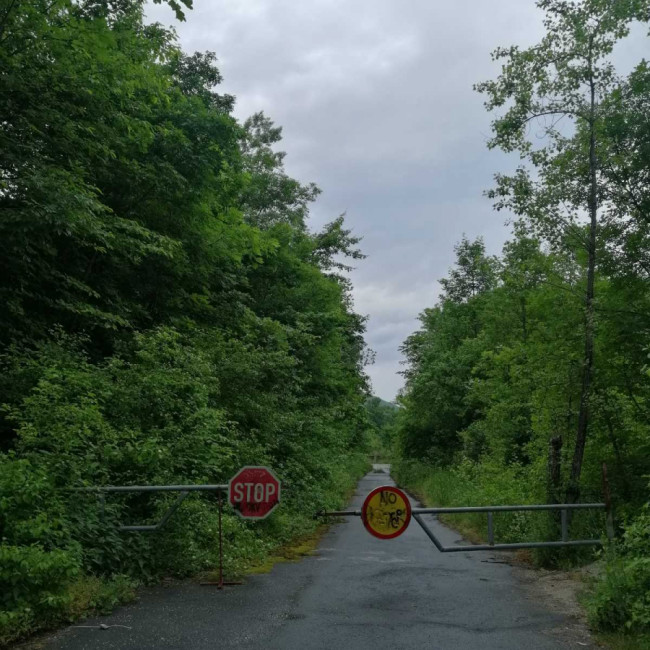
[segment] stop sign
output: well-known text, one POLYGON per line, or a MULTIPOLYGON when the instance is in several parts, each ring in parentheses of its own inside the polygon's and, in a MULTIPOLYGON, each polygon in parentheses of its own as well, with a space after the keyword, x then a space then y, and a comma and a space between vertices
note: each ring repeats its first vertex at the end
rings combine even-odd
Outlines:
POLYGON ((229 482, 229 501, 239 515, 245 518, 253 518, 262 519, 268 516, 280 501, 280 482, 270 469, 260 466, 245 466, 229 482))

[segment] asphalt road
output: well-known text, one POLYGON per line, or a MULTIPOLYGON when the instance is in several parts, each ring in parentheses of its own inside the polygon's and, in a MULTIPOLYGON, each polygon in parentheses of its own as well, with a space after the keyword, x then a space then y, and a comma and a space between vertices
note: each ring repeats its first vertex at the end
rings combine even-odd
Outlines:
MULTIPOLYGON (((44 646, 51 650, 155 649, 194 650, 229 648, 276 650, 311 649, 364 650, 425 648, 451 650, 556 650, 562 648, 594 647, 577 623, 521 582, 517 569, 503 562, 503 556, 488 552, 440 554, 414 520, 402 537, 385 541, 372 538, 357 517, 333 526, 323 538, 316 554, 299 562, 277 564, 269 574, 250 577, 244 586, 230 587, 223 591, 193 583, 151 589, 135 604, 120 608, 110 616, 86 621, 55 634, 44 646), (99 623, 115 627, 99 630, 99 623)), ((361 480, 351 506, 359 508, 366 494, 377 485, 392 484, 386 473, 372 472, 361 480)), ((458 535, 428 516, 430 523, 445 544, 460 542, 458 535)))

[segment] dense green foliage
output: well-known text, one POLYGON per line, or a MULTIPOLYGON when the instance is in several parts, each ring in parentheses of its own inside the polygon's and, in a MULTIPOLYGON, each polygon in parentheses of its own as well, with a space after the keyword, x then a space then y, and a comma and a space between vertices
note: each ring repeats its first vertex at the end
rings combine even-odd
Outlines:
POLYGON ((132 580, 150 580, 168 571, 180 575, 214 567, 217 553, 216 496, 190 497, 158 536, 119 534, 114 525, 127 521, 142 523, 159 519, 174 495, 110 497, 102 511, 95 496, 69 492, 69 488, 92 485, 222 483, 244 464, 269 464, 283 481, 284 505, 266 521, 251 526, 229 513, 224 517, 227 569, 236 572, 274 547, 314 528, 311 512, 339 504, 364 466, 366 380, 362 370, 364 321, 353 312, 342 259, 362 257, 341 217, 316 234, 306 228, 309 205, 319 190, 287 177, 275 146, 281 132, 261 113, 240 124, 232 117, 233 98, 213 91, 220 78, 213 54, 183 54, 170 30, 143 23, 141 0, 33 0, 5 3, 0 10, 0 278, 0 560, 0 639, 6 640, 89 606, 103 608, 122 598, 132 580))
MULTIPOLYGON (((495 57, 504 61, 500 77, 476 87, 487 96, 486 108, 504 113, 494 120, 492 146, 519 152, 525 163, 512 175, 497 175, 497 186, 488 193, 498 207, 515 213, 513 236, 498 257, 487 256, 482 240, 463 240, 457 247, 457 263, 443 282, 439 303, 420 314, 421 327, 402 346, 408 362, 400 416, 398 478, 444 504, 601 500, 601 463, 606 462, 620 524, 628 524, 620 549, 612 549, 607 571, 594 604, 594 619, 601 627, 646 630, 650 627, 648 524, 647 509, 650 466, 650 378, 648 374, 650 310, 650 268, 647 261, 650 227, 650 69, 644 60, 625 78, 617 75, 608 57, 617 41, 625 36, 633 20, 649 20, 650 4, 641 0, 625 2, 541 0, 538 4, 546 13, 546 35, 539 45, 523 51, 516 47, 497 50, 495 57)), ((558 534, 552 518, 542 523, 515 516, 496 523, 499 540, 558 534)), ((573 518, 573 533, 603 534, 602 520, 573 518)), ((569 552, 539 555, 543 561, 557 563, 567 559, 569 552)), ((480 530, 479 521, 466 521, 480 530)))
POLYGON ((374 462, 389 462, 393 454, 394 443, 395 439, 398 408, 396 404, 387 402, 376 396, 372 396, 367 398, 365 405, 369 420, 371 436, 369 442, 371 449, 374 462))
POLYGON ((598 584, 589 604, 589 611, 592 621, 598 628, 606 630, 650 630, 650 559, 648 550, 650 546, 650 509, 646 503, 641 513, 627 528, 620 544, 610 550, 604 579, 598 584))

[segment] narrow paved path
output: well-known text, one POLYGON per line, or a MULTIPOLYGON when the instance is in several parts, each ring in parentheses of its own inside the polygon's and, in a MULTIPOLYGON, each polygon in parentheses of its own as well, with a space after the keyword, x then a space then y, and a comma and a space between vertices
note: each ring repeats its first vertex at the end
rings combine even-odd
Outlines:
MULTIPOLYGON (((413 520, 405 534, 394 540, 382 541, 369 536, 359 518, 352 518, 332 527, 324 537, 316 554, 297 563, 278 564, 270 574, 250 577, 245 585, 221 591, 191 583, 149 590, 138 603, 118 609, 112 616, 86 621, 82 625, 124 625, 103 630, 96 628, 67 628, 50 639, 46 647, 52 650, 152 649, 197 650, 224 648, 279 650, 415 649, 544 650, 595 647, 570 618, 553 610, 541 599, 536 599, 517 577, 517 571, 492 552, 440 554, 413 520)), ((392 483, 386 473, 374 471, 361 480, 351 506, 359 508, 367 492, 380 485, 392 483)), ((431 524, 445 544, 460 542, 459 536, 430 517, 431 524)))

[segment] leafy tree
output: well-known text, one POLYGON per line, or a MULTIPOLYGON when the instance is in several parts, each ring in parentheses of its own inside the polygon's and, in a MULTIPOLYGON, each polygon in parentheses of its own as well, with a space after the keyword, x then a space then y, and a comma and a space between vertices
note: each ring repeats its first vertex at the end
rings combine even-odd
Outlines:
MULTIPOLYGON (((72 583, 95 584, 110 602, 119 586, 171 572, 180 574, 212 568, 216 561, 216 508, 210 494, 187 499, 157 539, 119 535, 115 525, 123 520, 157 521, 169 505, 169 495, 133 495, 107 502, 103 516, 93 498, 68 498, 67 488, 99 484, 222 483, 244 464, 272 465, 287 488, 283 508, 254 530, 226 512, 226 561, 233 572, 260 558, 273 547, 314 529, 310 512, 339 506, 364 465, 367 433, 364 319, 353 311, 347 261, 364 257, 341 216, 314 234, 307 227, 309 205, 319 190, 288 177, 276 147, 281 131, 260 113, 241 125, 231 116, 235 98, 215 91, 221 78, 214 53, 182 53, 172 31, 144 23, 141 0, 30 0, 5 4, 0 11, 0 292, 5 307, 0 316, 0 524, 3 534, 0 556, 0 645, 36 627, 70 619, 72 583)), ((192 2, 171 0, 168 4, 178 13, 192 2)))
POLYGON ((601 172, 605 188, 604 223, 603 227, 606 237, 606 246, 603 252, 603 262, 610 274, 632 280, 636 278, 645 279, 650 274, 649 245, 647 224, 650 217, 650 179, 649 175, 650 147, 650 129, 647 118, 650 108, 650 68, 644 60, 607 98, 602 107, 604 113, 602 139, 605 150, 601 172))
POLYGON ((584 348, 580 403, 568 497, 577 500, 589 422, 594 359, 595 312, 594 297, 599 230, 599 208, 604 201, 602 173, 604 151, 600 144, 604 113, 602 106, 617 84, 616 73, 609 59, 615 43, 626 35, 632 21, 648 19, 650 4, 645 0, 568 2, 564 0, 540 0, 537 5, 547 13, 544 22, 546 34, 539 44, 525 50, 515 47, 497 49, 494 59, 505 61, 498 80, 478 84, 477 89, 487 95, 486 107, 491 110, 507 106, 505 113, 493 122, 493 137, 489 145, 508 151, 518 150, 532 165, 536 172, 534 177, 522 166, 513 177, 497 175, 497 188, 490 192, 498 208, 509 207, 518 215, 526 217, 542 236, 557 244, 569 238, 581 245, 587 253, 584 301, 584 348), (545 136, 546 144, 535 146, 527 128, 532 121, 536 124, 535 134, 545 136), (584 137, 573 138, 561 119, 574 120, 574 128, 584 137), (589 215, 586 233, 580 224, 584 210, 589 215))
POLYGON ((262 113, 256 113, 245 121, 242 148, 244 168, 248 181, 243 189, 242 201, 246 221, 264 230, 278 223, 287 223, 299 230, 305 230, 309 204, 320 194, 320 189, 313 183, 303 185, 288 176, 284 170, 285 153, 274 150, 273 146, 281 140, 281 127, 274 126, 271 120, 262 113))
POLYGON ((472 243, 464 236, 459 244, 455 245, 456 261, 456 268, 450 269, 448 278, 444 278, 440 280, 443 290, 444 299, 459 303, 466 302, 493 287, 496 279, 494 260, 485 256, 485 248, 482 238, 478 238, 472 243))
MULTIPOLYGON (((548 1, 538 3, 546 12, 547 36, 535 48, 498 50, 495 57, 505 60, 500 78, 478 86, 488 97, 487 108, 504 110, 495 121, 492 146, 518 151, 528 163, 512 176, 498 175, 496 188, 489 193, 498 208, 509 208, 516 213, 513 236, 494 265, 494 278, 478 296, 466 288, 473 283, 458 280, 472 275, 454 268, 443 285, 450 288, 434 308, 423 311, 421 328, 406 340, 407 380, 398 421, 401 458, 395 465, 399 479, 442 506, 556 500, 562 490, 569 499, 601 500, 601 463, 606 462, 622 531, 619 540, 608 549, 605 570, 589 606, 593 622, 603 630, 648 631, 647 574, 647 475, 650 470, 650 385, 648 374, 648 329, 650 309, 648 283, 648 125, 650 121, 647 63, 641 62, 626 79, 618 77, 608 60, 614 44, 626 34, 632 20, 650 18, 647 2, 548 1)), ((553 519, 538 523, 515 516, 501 520, 498 534, 505 540, 557 538, 560 523, 553 519)), ((602 535, 602 522, 574 516, 571 534, 588 537, 602 535)), ((572 559, 594 560, 590 552, 574 555, 567 549, 560 554, 539 553, 537 561, 556 565, 572 559)), ((466 516, 462 524, 486 536, 485 524, 466 516)))
POLYGON ((450 278, 441 280, 443 288, 439 304, 431 309, 425 309, 419 318, 423 327, 407 339, 401 349, 410 365, 405 373, 406 387, 401 401, 407 407, 401 421, 401 446, 408 456, 431 456, 438 463, 449 463, 462 446, 460 431, 470 425, 476 414, 472 405, 466 401, 473 366, 476 362, 482 346, 480 338, 482 299, 496 282, 496 260, 486 257, 482 240, 471 242, 464 238, 456 248, 457 264, 450 271, 450 278))

